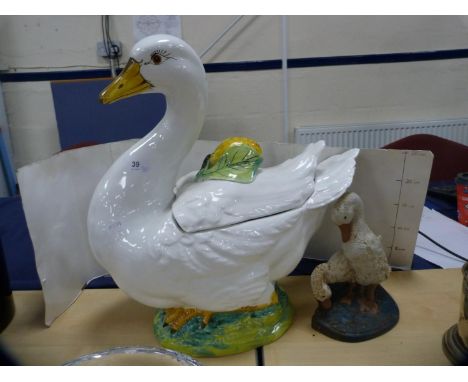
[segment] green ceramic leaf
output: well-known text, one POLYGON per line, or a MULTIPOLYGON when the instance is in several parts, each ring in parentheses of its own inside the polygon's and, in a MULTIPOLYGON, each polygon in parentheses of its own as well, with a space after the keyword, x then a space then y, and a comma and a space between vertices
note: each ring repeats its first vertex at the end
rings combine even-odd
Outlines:
POLYGON ((257 170, 262 161, 261 156, 249 146, 245 144, 230 146, 221 156, 217 162, 213 164, 210 163, 209 157, 205 158, 202 167, 196 176, 197 180, 225 180, 243 183, 249 183, 253 181, 257 170))

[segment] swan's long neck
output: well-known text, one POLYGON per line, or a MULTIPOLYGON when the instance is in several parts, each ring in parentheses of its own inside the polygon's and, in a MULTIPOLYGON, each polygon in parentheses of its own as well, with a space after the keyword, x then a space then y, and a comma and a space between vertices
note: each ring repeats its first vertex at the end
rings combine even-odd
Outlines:
POLYGON ((98 186, 90 208, 105 209, 106 220, 105 224, 117 224, 124 219, 131 216, 141 216, 169 209, 173 199, 173 190, 180 165, 199 135, 204 119, 206 93, 195 87, 184 86, 166 94, 167 109, 164 117, 156 127, 117 159, 108 171, 98 186))
POLYGON ((166 95, 167 110, 163 119, 152 131, 127 152, 130 163, 137 162, 141 170, 134 171, 136 184, 140 183, 140 189, 132 191, 136 197, 135 204, 141 204, 145 202, 152 202, 157 209, 164 209, 169 206, 173 198, 173 188, 175 184, 178 170, 183 160, 190 150, 199 135, 203 123, 204 111, 204 105, 186 94, 166 95))

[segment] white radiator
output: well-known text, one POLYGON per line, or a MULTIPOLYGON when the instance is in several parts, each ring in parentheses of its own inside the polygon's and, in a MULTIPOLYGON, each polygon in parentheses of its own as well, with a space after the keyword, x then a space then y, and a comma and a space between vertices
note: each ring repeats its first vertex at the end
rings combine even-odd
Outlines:
POLYGON ((437 121, 400 122, 354 125, 332 125, 310 126, 299 127, 295 128, 295 143, 305 144, 320 140, 324 140, 328 146, 336 147, 379 148, 387 144, 410 135, 419 134, 429 134, 438 136, 467 145, 468 145, 468 118, 466 119, 453 119, 437 121))

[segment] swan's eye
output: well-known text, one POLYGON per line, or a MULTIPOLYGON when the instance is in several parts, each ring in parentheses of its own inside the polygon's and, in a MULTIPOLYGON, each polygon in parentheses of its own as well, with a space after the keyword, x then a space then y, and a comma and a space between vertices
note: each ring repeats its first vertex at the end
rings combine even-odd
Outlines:
POLYGON ((151 57, 151 60, 153 64, 158 65, 162 62, 162 57, 158 53, 154 53, 151 57))
POLYGON ((170 59, 174 59, 166 50, 162 50, 158 49, 151 55, 151 63, 157 65, 158 65, 170 59))

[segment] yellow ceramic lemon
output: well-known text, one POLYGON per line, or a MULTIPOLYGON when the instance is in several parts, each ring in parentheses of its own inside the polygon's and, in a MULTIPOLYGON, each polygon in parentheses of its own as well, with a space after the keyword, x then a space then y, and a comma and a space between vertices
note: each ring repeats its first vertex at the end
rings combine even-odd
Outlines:
POLYGON ((230 137, 221 142, 217 147, 210 157, 209 161, 211 166, 214 165, 227 150, 234 146, 247 145, 252 149, 260 156, 262 155, 263 151, 259 144, 255 140, 245 137, 230 137))

